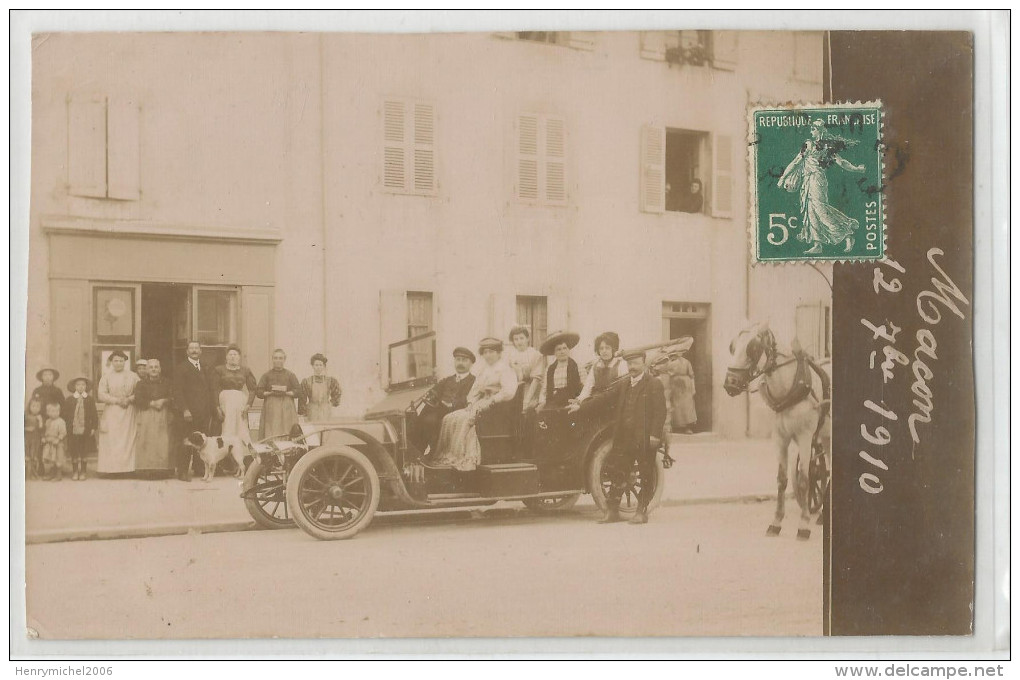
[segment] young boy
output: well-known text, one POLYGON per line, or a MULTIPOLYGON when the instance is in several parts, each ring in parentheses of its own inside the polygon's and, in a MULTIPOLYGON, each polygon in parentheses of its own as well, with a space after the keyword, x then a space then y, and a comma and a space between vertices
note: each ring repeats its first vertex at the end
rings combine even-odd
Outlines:
POLYGON ((86 457, 95 451, 95 433, 98 427, 98 416, 95 398, 89 392, 91 385, 86 377, 77 377, 68 384, 68 391, 72 393, 65 402, 62 417, 68 430, 67 447, 72 469, 72 481, 86 480, 86 457))
POLYGON ((56 402, 49 402, 45 408, 47 418, 44 427, 42 440, 43 444, 43 462, 46 468, 47 478, 51 478, 50 471, 53 470, 52 478, 58 481, 62 481, 62 474, 65 461, 65 442, 67 435, 67 430, 65 422, 61 417, 61 404, 56 402))

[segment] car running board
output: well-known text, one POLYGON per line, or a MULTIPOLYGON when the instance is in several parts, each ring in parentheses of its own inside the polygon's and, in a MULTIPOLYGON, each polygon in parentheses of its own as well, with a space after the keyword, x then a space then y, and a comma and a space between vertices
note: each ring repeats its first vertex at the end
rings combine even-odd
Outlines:
POLYGON ((476 493, 462 493, 430 494, 426 497, 427 502, 439 505, 456 504, 462 505, 483 502, 489 502, 513 500, 521 500, 535 498, 551 498, 588 493, 582 489, 569 490, 563 490, 521 495, 492 497, 486 497, 476 493))

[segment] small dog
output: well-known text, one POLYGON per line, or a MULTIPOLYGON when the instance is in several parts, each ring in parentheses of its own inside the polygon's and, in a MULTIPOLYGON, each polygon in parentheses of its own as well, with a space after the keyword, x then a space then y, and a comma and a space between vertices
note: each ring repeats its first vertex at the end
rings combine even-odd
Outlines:
POLYGON ((202 481, 209 482, 214 475, 217 464, 229 456, 233 458, 238 467, 235 477, 240 478, 244 475, 244 457, 249 454, 248 446, 237 436, 207 436, 197 431, 189 435, 184 441, 184 445, 198 452, 205 465, 205 473, 202 481))

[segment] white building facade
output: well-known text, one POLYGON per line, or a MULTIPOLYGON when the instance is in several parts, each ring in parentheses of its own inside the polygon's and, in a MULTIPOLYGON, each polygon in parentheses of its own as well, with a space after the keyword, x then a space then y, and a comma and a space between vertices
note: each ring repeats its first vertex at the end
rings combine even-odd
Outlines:
POLYGON ((410 336, 435 331, 437 366, 426 356, 411 357, 421 371, 451 371, 450 351, 526 321, 538 335, 569 328, 583 337, 573 356, 583 365, 598 332, 616 330, 627 347, 692 334, 700 429, 731 437, 765 433, 769 415, 743 397, 729 399, 721 389, 730 340, 747 319, 770 319, 781 341, 795 338, 817 356, 828 356, 831 293, 824 276, 809 267, 751 268, 748 251, 745 111, 749 102, 820 101, 822 34, 685 31, 649 33, 489 33, 446 35, 270 34, 54 34, 34 37, 32 179, 26 376, 44 365, 95 377, 112 349, 179 362, 188 338, 198 336, 213 364, 234 341, 256 375, 267 368, 273 347, 287 349, 290 368, 303 378, 312 352, 324 352, 345 390, 340 412, 356 416, 384 396, 391 379, 386 347, 410 336), (700 206, 678 202, 695 178, 704 186, 700 206))

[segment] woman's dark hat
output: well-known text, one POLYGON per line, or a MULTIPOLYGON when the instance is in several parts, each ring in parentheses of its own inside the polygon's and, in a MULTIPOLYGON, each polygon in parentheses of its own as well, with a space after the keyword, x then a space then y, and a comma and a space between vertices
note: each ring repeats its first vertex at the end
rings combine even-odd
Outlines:
POLYGON ((488 337, 483 339, 479 343, 479 352, 482 352, 486 350, 494 350, 498 352, 502 352, 504 346, 502 341, 496 338, 488 337))
POLYGON ((567 344, 568 348, 573 348, 579 343, 579 334, 565 331, 557 331, 549 336, 540 346, 540 350, 543 355, 552 356, 555 352, 556 346, 563 343, 567 344))
POLYGON ((605 332, 597 336, 594 343, 595 352, 597 353, 600 346, 603 342, 607 343, 612 349, 615 354, 620 349, 620 339, 618 334, 610 331, 611 332, 605 332))
POLYGON ((36 372, 36 377, 38 381, 42 382, 42 374, 47 371, 52 372, 54 382, 59 379, 60 373, 55 368, 49 367, 45 367, 36 372))
POLYGON ((87 392, 91 391, 92 387, 91 381, 87 378, 83 376, 80 376, 73 379, 69 382, 67 387, 67 391, 73 395, 75 392, 75 384, 79 381, 84 381, 86 385, 85 390, 87 392))
POLYGON ((453 358, 462 357, 469 359, 473 364, 476 360, 476 355, 467 348, 463 347, 458 347, 453 350, 453 358))

